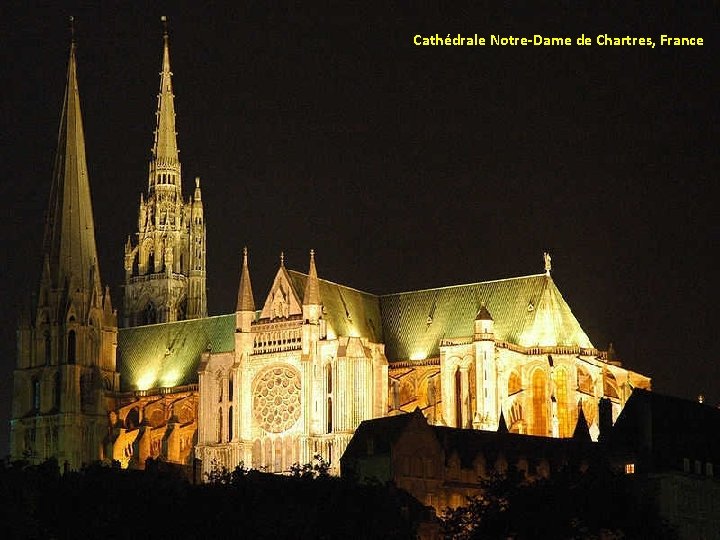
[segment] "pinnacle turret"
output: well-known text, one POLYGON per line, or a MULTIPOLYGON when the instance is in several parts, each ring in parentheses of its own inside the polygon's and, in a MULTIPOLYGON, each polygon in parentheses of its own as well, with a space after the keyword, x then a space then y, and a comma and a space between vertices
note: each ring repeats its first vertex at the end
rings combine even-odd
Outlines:
POLYGON ((243 262, 239 287, 236 311, 240 312, 245 311, 255 312, 255 305, 253 296, 248 263, 248 251, 246 246, 243 250, 243 262))
POLYGON ((314 305, 321 305, 319 280, 318 278, 315 261, 315 255, 314 250, 310 250, 310 263, 308 275, 303 298, 303 306, 314 305))

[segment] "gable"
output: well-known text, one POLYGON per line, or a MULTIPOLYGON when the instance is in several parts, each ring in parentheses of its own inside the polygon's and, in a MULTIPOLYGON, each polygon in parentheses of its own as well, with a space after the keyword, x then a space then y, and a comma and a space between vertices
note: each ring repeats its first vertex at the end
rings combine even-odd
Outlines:
POLYGON ((260 314, 260 319, 269 319, 286 318, 302 314, 302 301, 300 293, 303 289, 294 287, 288 272, 283 265, 278 271, 275 277, 260 314))

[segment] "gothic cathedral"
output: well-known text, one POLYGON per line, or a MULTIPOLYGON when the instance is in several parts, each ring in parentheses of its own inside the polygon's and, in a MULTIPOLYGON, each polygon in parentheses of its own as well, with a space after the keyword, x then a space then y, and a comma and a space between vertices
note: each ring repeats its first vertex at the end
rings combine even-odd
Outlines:
POLYGON ((206 294, 206 230, 199 178, 195 180, 193 196, 184 200, 178 151, 168 37, 164 35, 156 125, 146 193, 140 199, 136 234, 125 243, 125 293, 120 331, 108 288, 101 287, 76 74, 75 45, 71 45, 66 89, 45 236, 43 270, 34 306, 20 321, 11 426, 11 457, 38 461, 54 456, 74 469, 97 459, 118 460, 122 466, 142 468, 149 457, 188 466, 200 459, 204 473, 219 465, 231 469, 240 464, 281 473, 320 454, 337 474, 339 459, 361 421, 419 409, 430 424, 491 431, 504 424, 512 432, 548 437, 570 437, 580 416, 584 416, 593 439, 598 439, 598 399, 608 398, 615 419, 635 387, 650 388, 650 378, 624 368, 611 350, 599 350, 591 343, 552 279, 550 256, 545 254, 544 272, 525 276, 378 296, 320 278, 315 253, 310 250, 307 273, 288 268, 282 256, 273 282, 263 301, 256 306, 250 275, 249 254, 244 250, 235 313, 208 317, 206 294))

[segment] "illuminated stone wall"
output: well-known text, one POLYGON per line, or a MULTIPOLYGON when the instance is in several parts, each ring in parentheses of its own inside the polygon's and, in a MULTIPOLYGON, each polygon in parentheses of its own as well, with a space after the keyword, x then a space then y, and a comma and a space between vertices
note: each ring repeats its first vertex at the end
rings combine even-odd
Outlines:
POLYGON ((387 410, 387 363, 382 346, 364 337, 339 335, 320 314, 305 309, 285 269, 281 266, 260 315, 245 316, 239 312, 237 316, 235 351, 227 353, 204 353, 199 370, 200 403, 197 457, 202 459, 205 474, 217 466, 231 469, 240 464, 273 472, 288 472, 292 465, 309 463, 318 454, 330 463, 332 473, 339 473, 339 459, 356 428, 362 420, 384 415, 387 410))

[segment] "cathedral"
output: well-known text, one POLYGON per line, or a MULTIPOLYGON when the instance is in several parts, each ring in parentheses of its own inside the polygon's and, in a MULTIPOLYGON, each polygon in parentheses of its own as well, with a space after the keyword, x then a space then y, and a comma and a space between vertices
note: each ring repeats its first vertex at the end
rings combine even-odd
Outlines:
POLYGON ((269 291, 253 291, 250 254, 245 249, 234 313, 208 317, 206 277, 206 233, 200 179, 194 179, 192 196, 184 197, 177 139, 168 34, 164 32, 154 145, 149 163, 147 191, 140 196, 136 231, 129 235, 124 249, 125 282, 120 319, 112 304, 108 286, 103 288, 97 255, 76 68, 75 44, 71 45, 43 249, 41 276, 32 308, 22 316, 18 332, 18 355, 14 378, 11 430, 11 457, 39 462, 53 456, 73 469, 96 460, 118 460, 123 467, 143 468, 148 457, 183 465, 199 463, 205 473, 220 465, 231 469, 240 464, 281 473, 320 454, 337 474, 344 450, 361 421, 419 410, 430 425, 494 431, 503 423, 511 432, 558 438, 570 437, 582 412, 594 440, 598 435, 598 400, 608 398, 615 419, 635 387, 650 389, 650 378, 624 368, 611 350, 599 350, 592 344, 552 278, 550 254, 545 254, 541 271, 531 275, 377 296, 324 278, 321 255, 310 250, 306 269, 287 268, 282 256, 269 291))

